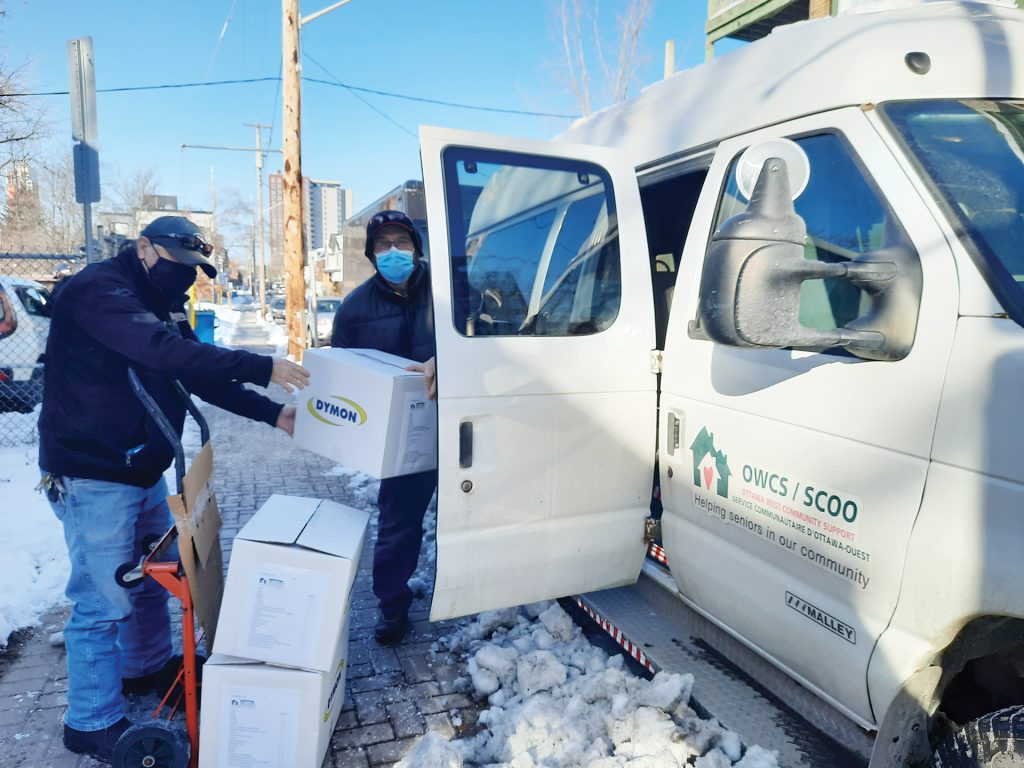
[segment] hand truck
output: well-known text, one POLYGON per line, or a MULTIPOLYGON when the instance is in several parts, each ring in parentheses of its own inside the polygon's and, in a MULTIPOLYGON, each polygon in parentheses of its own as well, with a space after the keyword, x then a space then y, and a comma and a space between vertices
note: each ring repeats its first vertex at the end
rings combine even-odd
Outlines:
MULTIPOLYGON (((113 768, 197 768, 199 749, 199 683, 195 652, 203 630, 197 631, 190 586, 179 558, 168 560, 168 555, 178 537, 177 527, 173 525, 161 536, 154 535, 142 541, 143 556, 138 563, 124 563, 115 572, 117 584, 127 589, 139 586, 146 577, 153 578, 181 603, 183 662, 174 681, 153 713, 151 721, 136 724, 124 732, 115 746, 112 759, 113 768), (171 722, 184 696, 185 732, 171 722), (182 690, 170 701, 180 682, 182 690), (164 708, 168 709, 165 719, 159 719, 164 708)), ((178 495, 182 493, 185 474, 185 457, 180 438, 150 394, 144 388, 135 370, 129 367, 129 378, 132 388, 175 451, 175 465, 178 495)), ((183 385, 176 379, 172 384, 183 400, 189 413, 200 427, 202 445, 207 445, 210 436, 208 424, 183 385)))

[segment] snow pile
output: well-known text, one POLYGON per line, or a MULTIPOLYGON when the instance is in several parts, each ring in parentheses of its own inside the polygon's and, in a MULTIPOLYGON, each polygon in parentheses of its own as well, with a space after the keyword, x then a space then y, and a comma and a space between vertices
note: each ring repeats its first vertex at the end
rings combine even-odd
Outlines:
POLYGON ((628 672, 621 656, 611 656, 590 644, 558 603, 545 603, 483 614, 443 642, 448 648, 469 655, 467 688, 491 705, 479 717, 477 734, 448 743, 435 732, 425 735, 397 768, 497 766, 512 768, 565 768, 583 766, 590 768, 662 768, 691 765, 701 768, 777 768, 777 754, 754 746, 744 752, 739 737, 713 720, 702 720, 688 707, 693 675, 660 672, 649 682, 628 672))
POLYGON ((12 448, 0 448, 0 540, 0 562, 3 568, 0 583, 0 647, 5 647, 13 630, 34 624, 47 609, 61 600, 70 568, 63 538, 62 527, 43 495, 35 491, 40 475, 37 465, 37 446, 21 446, 12 448))

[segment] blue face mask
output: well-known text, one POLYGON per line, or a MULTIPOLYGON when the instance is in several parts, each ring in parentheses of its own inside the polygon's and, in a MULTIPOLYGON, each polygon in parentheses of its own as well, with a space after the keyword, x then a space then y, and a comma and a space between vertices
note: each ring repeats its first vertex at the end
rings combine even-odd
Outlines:
POLYGON ((392 247, 389 251, 376 255, 375 259, 378 272, 385 280, 394 285, 400 285, 406 281, 412 273, 414 268, 414 255, 412 251, 402 251, 392 247))

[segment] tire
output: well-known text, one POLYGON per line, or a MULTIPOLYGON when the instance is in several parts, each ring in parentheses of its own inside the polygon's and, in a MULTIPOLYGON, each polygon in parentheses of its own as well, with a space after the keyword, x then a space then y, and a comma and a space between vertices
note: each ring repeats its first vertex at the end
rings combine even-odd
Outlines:
POLYGON ((977 718, 942 740, 933 753, 933 767, 938 768, 1024 768, 1024 706, 1014 706, 977 718))
POLYGON ((181 729, 164 721, 157 720, 135 725, 125 731, 116 744, 112 756, 111 763, 114 768, 186 768, 190 757, 190 746, 187 737, 181 729))

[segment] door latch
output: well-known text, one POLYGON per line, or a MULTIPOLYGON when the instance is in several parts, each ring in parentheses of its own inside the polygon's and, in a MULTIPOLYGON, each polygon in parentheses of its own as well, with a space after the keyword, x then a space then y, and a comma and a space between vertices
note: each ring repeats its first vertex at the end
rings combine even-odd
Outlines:
POLYGON ((667 435, 666 437, 667 451, 669 455, 674 455, 680 446, 681 429, 682 419, 676 416, 676 414, 670 411, 667 420, 667 435))

